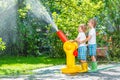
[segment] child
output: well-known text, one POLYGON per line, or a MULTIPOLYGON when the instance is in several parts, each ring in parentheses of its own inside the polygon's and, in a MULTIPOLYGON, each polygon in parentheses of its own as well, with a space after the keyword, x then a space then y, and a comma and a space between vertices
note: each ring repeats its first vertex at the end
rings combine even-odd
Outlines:
POLYGON ((91 67, 92 72, 93 71, 97 71, 97 67, 96 56, 95 58, 96 54, 96 29, 95 31, 96 24, 96 20, 94 19, 90 19, 88 23, 89 28, 90 28, 88 36, 85 40, 79 42, 82 43, 86 43, 84 42, 88 41, 89 55, 90 55, 92 60, 91 67))
MULTIPOLYGON (((86 61, 86 55, 87 49, 85 41, 84 43, 79 44, 78 53, 78 59, 80 60, 82 69, 80 72, 87 72, 88 70, 88 65, 86 61)), ((78 42, 79 42, 86 39, 86 36, 84 32, 85 32, 86 28, 85 24, 81 24, 78 29, 79 34, 78 35, 76 39, 74 40, 78 42)))

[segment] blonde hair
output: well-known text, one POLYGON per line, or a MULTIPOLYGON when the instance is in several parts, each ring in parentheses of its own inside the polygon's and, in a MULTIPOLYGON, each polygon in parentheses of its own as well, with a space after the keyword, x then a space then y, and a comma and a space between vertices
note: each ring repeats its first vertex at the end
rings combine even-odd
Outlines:
POLYGON ((79 27, 80 28, 83 30, 84 33, 86 30, 86 25, 84 24, 80 24, 79 27))
POLYGON ((91 22, 94 28, 96 27, 97 23, 98 22, 94 19, 90 19, 89 22, 91 22))

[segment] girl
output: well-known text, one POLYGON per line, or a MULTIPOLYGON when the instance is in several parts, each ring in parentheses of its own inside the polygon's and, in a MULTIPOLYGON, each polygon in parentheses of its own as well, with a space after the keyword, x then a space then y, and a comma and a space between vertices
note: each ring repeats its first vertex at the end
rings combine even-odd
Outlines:
MULTIPOLYGON (((78 53, 78 58, 81 63, 82 70, 79 72, 87 72, 88 70, 88 65, 86 61, 86 55, 87 49, 85 41, 84 43, 79 44, 78 53)), ((79 42, 86 39, 86 37, 85 32, 86 28, 85 24, 81 24, 78 29, 79 34, 78 35, 76 39, 74 40, 77 42, 79 42)))

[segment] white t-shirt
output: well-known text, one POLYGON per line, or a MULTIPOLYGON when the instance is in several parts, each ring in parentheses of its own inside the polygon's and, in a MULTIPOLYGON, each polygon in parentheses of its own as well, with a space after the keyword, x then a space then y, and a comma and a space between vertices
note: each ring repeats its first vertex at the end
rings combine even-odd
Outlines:
POLYGON ((90 37, 91 35, 91 38, 88 42, 88 44, 96 44, 96 32, 95 28, 91 28, 93 29, 90 29, 89 34, 90 37))
MULTIPOLYGON (((79 32, 78 37, 77 35, 77 40, 79 38, 80 41, 82 41, 86 39, 86 36, 84 32, 79 32)), ((82 46, 86 46, 86 43, 83 43, 79 45, 79 47, 82 46)))

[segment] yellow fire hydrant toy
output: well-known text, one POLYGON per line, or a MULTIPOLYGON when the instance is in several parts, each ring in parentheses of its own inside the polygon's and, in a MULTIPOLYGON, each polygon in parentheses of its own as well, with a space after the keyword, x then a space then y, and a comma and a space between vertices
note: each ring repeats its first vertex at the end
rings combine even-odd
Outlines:
POLYGON ((63 48, 66 54, 66 65, 67 63, 66 67, 61 69, 62 73, 68 74, 80 72, 81 68, 81 66, 79 65, 75 65, 75 55, 74 57, 73 52, 78 48, 78 44, 76 42, 66 41, 63 46, 63 48))
POLYGON ((69 41, 62 31, 58 30, 60 31, 57 31, 57 34, 58 36, 62 41, 64 43, 63 48, 66 54, 66 65, 67 63, 66 67, 61 69, 62 73, 69 74, 73 73, 77 73, 81 71, 81 65, 75 65, 75 56, 73 55, 74 51, 78 48, 78 44, 75 42, 73 42, 69 41))

